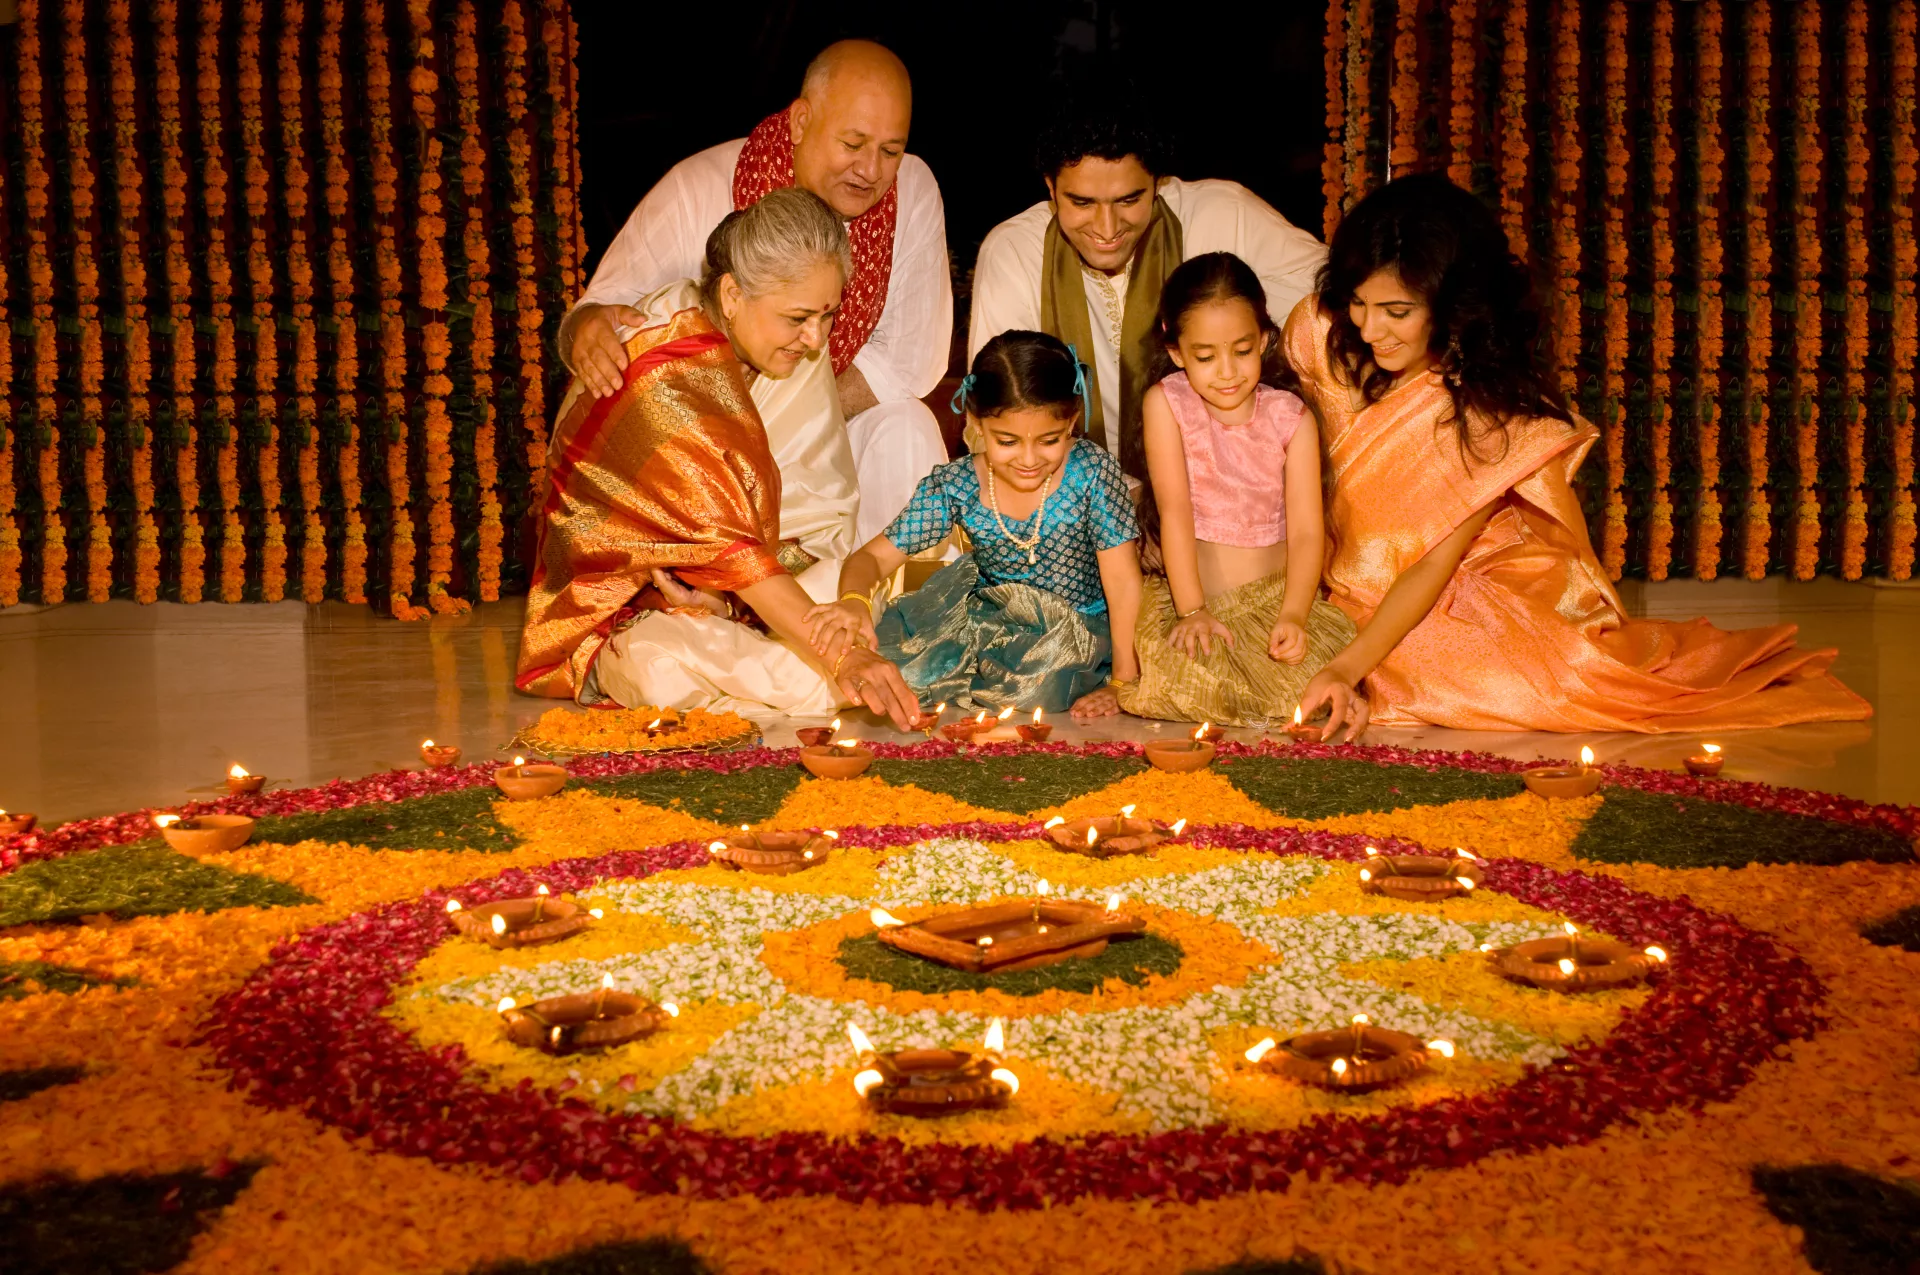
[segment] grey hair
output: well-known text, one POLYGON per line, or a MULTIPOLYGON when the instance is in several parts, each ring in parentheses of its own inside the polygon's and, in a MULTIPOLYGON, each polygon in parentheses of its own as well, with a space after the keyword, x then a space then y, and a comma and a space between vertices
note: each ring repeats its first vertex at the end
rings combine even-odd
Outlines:
POLYGON ((799 281, 820 261, 830 261, 837 266, 844 281, 851 273, 849 240, 842 219, 820 197, 796 186, 772 191, 748 208, 729 213, 708 236, 700 285, 701 298, 710 311, 717 313, 719 279, 730 274, 746 297, 754 298, 799 281))

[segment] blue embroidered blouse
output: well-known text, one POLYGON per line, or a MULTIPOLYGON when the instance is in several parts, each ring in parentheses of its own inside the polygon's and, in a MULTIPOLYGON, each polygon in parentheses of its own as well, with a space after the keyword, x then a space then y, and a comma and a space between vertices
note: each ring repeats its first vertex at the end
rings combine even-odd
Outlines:
POLYGON ((1063 597, 1083 614, 1103 614, 1107 609, 1096 553, 1136 540, 1140 535, 1133 504, 1119 462, 1089 439, 1075 439, 1043 509, 1021 521, 1002 515, 1010 534, 1029 541, 1035 533, 1035 519, 1044 519, 1034 551, 1037 561, 1029 564, 1027 549, 1003 535, 983 497, 982 487, 973 456, 964 457, 940 466, 920 482, 910 502, 884 534, 902 553, 915 554, 939 544, 957 523, 966 529, 983 586, 1022 582, 1063 597))

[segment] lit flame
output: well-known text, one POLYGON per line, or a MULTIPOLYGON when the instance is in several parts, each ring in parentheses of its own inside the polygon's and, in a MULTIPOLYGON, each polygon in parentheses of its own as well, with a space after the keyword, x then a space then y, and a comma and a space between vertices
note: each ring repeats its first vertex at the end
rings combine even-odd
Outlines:
POLYGON ((1303 711, 1300 706, 1296 706, 1295 712, 1293 716, 1293 724, 1297 726, 1304 724, 1303 711))
POLYGON ((1577 968, 1574 961, 1566 958, 1561 958, 1558 963, 1559 968, 1562 974, 1566 976, 1572 976, 1577 968))
POLYGON ((656 718, 645 727, 649 732, 657 730, 661 726, 663 718, 656 718))
POLYGON ((1707 743, 1702 745, 1702 749, 1704 753, 1710 756, 1719 754, 1722 750, 1721 746, 1713 743, 1707 743))
POLYGON ((1043 723, 1043 708, 1037 708, 1033 711, 1032 718, 1032 724, 1037 726, 1043 723))
POLYGON ((1668 955, 1664 949, 1658 946, 1650 946, 1645 949, 1646 956, 1647 955, 1657 962, 1663 963, 1668 960, 1668 955))
POLYGON ((1210 722, 1203 722, 1199 728, 1194 732, 1192 737, 1195 742, 1203 740, 1210 732, 1212 728, 1210 722))
POLYGON ((677 1018, 680 1013, 679 1007, 675 1003, 669 1002, 661 1002, 658 1007, 669 1016, 677 1018))
POLYGON ((1086 844, 1091 847, 1097 843, 1098 837, 1097 829, 1092 826, 1088 827, 1086 837, 1086 844))
POLYGON ((603 990, 612 990, 614 987, 614 980, 612 974, 609 972, 603 975, 602 986, 603 990))
POLYGON ((504 935, 507 931, 507 924, 503 915, 494 914, 490 922, 493 933, 497 936, 504 935))
POLYGON ((879 1071, 871 1069, 859 1071, 853 1079, 853 1083, 857 1096, 864 1098, 871 1089, 883 1083, 884 1078, 879 1071))
POLYGON ((1278 1045, 1274 1037, 1267 1036, 1246 1051, 1244 1055, 1249 1063, 1257 1063, 1278 1045))
POLYGON ((1037 884, 1036 893, 1042 897, 1048 896, 1051 891, 1050 883, 1044 879, 1040 879, 1037 884))
POLYGON ((1370 857, 1377 857, 1380 853, 1376 846, 1368 845, 1365 849, 1366 854, 1370 857))
POLYGON ((1437 1039, 1427 1042, 1427 1048, 1431 1051, 1449 1059, 1453 1058, 1456 1050, 1452 1041, 1444 1039, 1437 1039))
POLYGON ((1348 1064, 1346 1058, 1336 1058, 1331 1065, 1330 1070, 1335 1078, 1343 1078, 1348 1070, 1348 1064))
POLYGON ((234 779, 244 779, 250 777, 250 772, 245 768, 236 762, 230 767, 229 776, 234 779))
POLYGON ((840 838, 840 834, 836 831, 832 830, 824 830, 822 835, 828 838, 836 841, 840 838))
POLYGON ((834 746, 838 748, 857 749, 861 746, 860 741, 854 738, 834 740, 834 746))
POLYGON ((1106 906, 1106 910, 1110 912, 1117 911, 1123 901, 1123 895, 1116 893, 1108 896, 1106 906))
POLYGON ((803 859, 808 860, 812 860, 814 857, 814 852, 811 850, 805 850, 803 853, 803 859))
POLYGON ((163 829, 170 827, 180 821, 181 815, 169 813, 154 816, 153 822, 156 827, 163 829))
POLYGON ((1137 807, 1134 803, 1122 807, 1120 813, 1123 818, 1132 818, 1137 807))
POLYGON ((871 1054, 875 1052, 872 1041, 862 1029, 856 1023, 849 1021, 847 1030, 850 1040, 856 1052, 862 1055, 871 1054))
POLYGON ((1003 1020, 997 1017, 990 1022, 984 1038, 984 1046, 987 1051, 997 1054, 1005 1050, 1003 1020))
POLYGON ((1017 1094, 1020 1084, 1018 1077, 1011 1070, 1004 1068, 994 1068, 989 1077, 1008 1086, 1009 1094, 1017 1094))
POLYGON ((841 728, 842 722, 841 718, 837 717, 830 722, 829 731, 830 734, 837 734, 841 728))
POLYGON ((446 906, 446 911, 450 914, 459 912, 462 906, 457 899, 449 899, 446 906))
POLYGON ((1351 1023, 1358 1026, 1370 1025, 1370 1018, 1364 1013, 1358 1013, 1352 1016, 1351 1023))
POLYGON ((1594 755, 1592 749, 1586 745, 1581 748, 1581 760, 1583 768, 1590 768, 1594 762, 1594 755))
POLYGON ((517 1003, 513 997, 509 996, 503 998, 499 1001, 496 1012, 503 1013, 516 1007, 517 1003))
POLYGON ((526 765, 526 759, 522 756, 516 755, 512 760, 512 766, 517 768, 526 765))
POLYGON ((1062 825, 1067 822, 1065 818, 1061 816, 1054 816, 1043 825, 1043 830, 1049 830, 1055 827, 1062 825))
POLYGON ((870 910, 869 916, 872 923, 878 928, 898 927, 906 924, 882 908, 876 907, 870 910))
POLYGON ((1576 936, 1579 931, 1577 926, 1570 922, 1563 922, 1563 930, 1569 937, 1576 936))
POLYGON ((589 916, 596 920, 604 919, 604 910, 596 907, 589 910, 589 916))
POLYGON ((986 710, 982 709, 977 715, 975 720, 976 724, 983 725, 986 721, 987 715, 986 710))
POLYGON ((1460 847, 1455 847, 1455 853, 1457 857, 1463 858, 1471 860, 1475 860, 1477 857, 1460 847))
POLYGON ((1479 951, 1483 953, 1490 953, 1494 951, 1494 945, 1490 942, 1484 942, 1479 946, 1479 951))
POLYGON ((1362 868, 1359 874, 1360 880, 1365 881, 1371 880, 1372 876, 1371 868, 1362 868))
POLYGON ((1459 876, 1454 879, 1465 890, 1470 891, 1475 888, 1475 883, 1471 878, 1464 876, 1459 876))
POLYGON ((1015 711, 1014 705, 1008 705, 999 712, 996 717, 996 721, 1006 721, 1015 711))
POLYGON ((1188 822, 1187 818, 1181 818, 1172 825, 1170 829, 1170 834, 1174 836, 1179 836, 1184 830, 1188 822))
POLYGON ((544 884, 539 884, 536 888, 536 895, 544 897, 550 896, 550 889, 544 884))
POLYGON ((976 940, 978 946, 982 948, 990 947, 993 943, 993 939, 989 936, 982 936, 976 940))
POLYGON ((422 742, 421 747, 424 749, 430 749, 435 747, 435 742, 431 739, 427 739, 422 742))
POLYGON ((714 854, 718 854, 727 849, 726 842, 717 840, 710 843, 709 848, 710 853, 714 854))
POLYGON ((554 1026, 551 1030, 550 1037, 551 1043, 557 1047, 561 1042, 563 1035, 563 1029, 559 1026, 554 1026))
POLYGON ((945 702, 941 702, 936 705, 934 712, 935 717, 942 715, 948 706, 945 702))

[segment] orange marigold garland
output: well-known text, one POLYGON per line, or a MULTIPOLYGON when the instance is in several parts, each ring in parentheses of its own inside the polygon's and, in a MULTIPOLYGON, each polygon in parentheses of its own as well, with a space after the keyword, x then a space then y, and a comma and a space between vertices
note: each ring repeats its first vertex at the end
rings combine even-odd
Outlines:
POLYGON ((1526 192, 1529 173, 1530 148, 1527 126, 1527 26, 1529 7, 1527 0, 1509 0, 1503 23, 1500 162, 1499 167, 1501 218, 1512 251, 1524 261, 1530 257, 1526 219, 1526 192))
POLYGON ((1674 247, 1668 202, 1672 196, 1675 156, 1672 133, 1674 49, 1674 0, 1656 0, 1652 23, 1650 78, 1652 145, 1651 168, 1651 251, 1653 271, 1652 326, 1649 393, 1651 417, 1652 504, 1648 551, 1648 575, 1653 580, 1666 579, 1671 563, 1674 512, 1671 495, 1671 374, 1675 342, 1673 281, 1674 247))
POLYGON ((1555 48, 1556 124, 1555 186, 1559 202, 1555 217, 1554 250, 1559 279, 1557 339, 1563 392, 1571 398, 1577 394, 1581 356, 1580 195, 1583 152, 1580 140, 1580 5, 1577 0, 1561 0, 1555 48))
POLYGON ((316 393, 319 369, 316 327, 313 310, 313 263, 307 240, 310 174, 304 144, 302 33, 306 18, 305 0, 284 0, 276 81, 281 126, 283 206, 286 214, 287 276, 293 338, 292 382, 297 439, 296 469, 301 505, 300 597, 309 604, 324 601, 326 582, 325 532, 320 519, 321 498, 316 393))
POLYGON ((1840 556, 1843 579, 1859 579, 1864 571, 1867 522, 1865 439, 1865 369, 1868 353, 1869 323, 1864 193, 1868 190, 1869 169, 1866 130, 1867 31, 1868 23, 1866 0, 1851 0, 1846 16, 1844 106, 1848 129, 1845 155, 1846 190, 1855 194, 1847 202, 1843 233, 1847 293, 1844 395, 1847 495, 1840 556))
POLYGON ((1894 292, 1891 343, 1891 406, 1894 418, 1892 456, 1892 507, 1888 553, 1889 575, 1899 581, 1912 576, 1916 535, 1915 468, 1915 427, 1914 364, 1920 345, 1920 312, 1916 296, 1916 274, 1920 268, 1913 214, 1916 179, 1920 174, 1920 146, 1916 146, 1916 74, 1920 53, 1916 0, 1899 0, 1891 15, 1891 65, 1889 83, 1893 161, 1892 235, 1894 292))
POLYGON ((1449 10, 1451 21, 1451 73, 1452 89, 1449 112, 1451 159, 1448 174, 1451 181, 1464 189, 1473 189, 1472 152, 1477 98, 1475 78, 1478 31, 1478 0, 1454 0, 1449 10))
POLYGON ((532 173, 533 156, 529 134, 526 71, 527 42, 520 0, 506 0, 502 12, 504 71, 504 100, 508 125, 508 162, 513 195, 510 210, 517 276, 515 322, 519 357, 522 424, 528 436, 525 446, 530 488, 536 496, 544 489, 546 461, 544 366, 533 216, 532 173))
POLYGON ((1819 190, 1824 159, 1820 131, 1821 5, 1803 3, 1795 7, 1795 79, 1794 106, 1796 241, 1795 268, 1798 284, 1795 313, 1795 349, 1796 475, 1798 487, 1794 549, 1794 577, 1811 579, 1818 563, 1820 534, 1820 504, 1816 486, 1818 475, 1818 372, 1822 349, 1821 247, 1819 216, 1819 190))
POLYGON ((65 600, 67 558, 60 464, 60 434, 56 391, 58 371, 53 294, 53 269, 47 220, 50 209, 49 175, 45 166, 45 133, 39 0, 20 0, 15 62, 22 143, 22 201, 27 242, 26 263, 34 332, 33 398, 36 439, 36 485, 41 504, 41 601, 51 605, 65 600))
POLYGON ((1695 398, 1700 484, 1693 567, 1697 577, 1708 581, 1718 577, 1723 509, 1720 497, 1719 375, 1724 343, 1724 318, 1721 276, 1724 258, 1718 208, 1725 158, 1721 134, 1720 106, 1723 20, 1722 0, 1706 0, 1697 11, 1694 59, 1696 148, 1698 181, 1694 215, 1697 228, 1699 293, 1697 327, 1698 391, 1695 398))
POLYGON ((1746 577, 1759 580, 1767 574, 1770 551, 1772 506, 1767 494, 1769 471, 1770 366, 1772 354, 1772 247, 1766 205, 1774 160, 1768 119, 1771 97, 1771 0, 1752 0, 1746 10, 1747 91, 1744 135, 1748 181, 1746 244, 1748 278, 1744 392, 1748 408, 1747 439, 1748 492, 1743 564, 1746 577))
POLYGON ((1326 104, 1326 141, 1323 145, 1322 184, 1324 204, 1323 237, 1330 241, 1344 211, 1345 185, 1345 95, 1344 74, 1347 51, 1346 11, 1345 0, 1329 0, 1323 45, 1326 104))
POLYGON ((1396 26, 1390 94, 1392 142, 1388 160, 1388 178, 1411 170, 1419 161, 1418 138, 1420 86, 1420 68, 1418 53, 1418 26, 1422 0, 1398 0, 1396 8, 1396 26))
POLYGON ((95 178, 91 147, 91 120, 86 56, 84 0, 63 0, 63 100, 67 142, 66 161, 71 218, 69 222, 75 317, 78 328, 77 386, 80 398, 80 421, 84 439, 82 459, 88 525, 87 548, 87 598, 95 603, 109 600, 112 578, 112 543, 106 516, 105 441, 101 397, 105 371, 102 325, 98 307, 100 278, 94 247, 95 178))
POLYGON ((187 210, 187 167, 182 142, 177 24, 178 0, 154 0, 155 98, 161 163, 159 189, 165 240, 164 265, 168 291, 170 380, 173 410, 174 470, 180 529, 178 596, 182 603, 199 603, 203 593, 205 551, 198 507, 200 500, 194 395, 197 373, 192 296, 192 270, 184 221, 187 210))
POLYGON ((480 518, 477 539, 477 590, 480 601, 496 601, 499 595, 503 532, 498 491, 493 374, 494 340, 490 278, 491 262, 486 216, 486 149, 480 139, 479 57, 476 45, 477 23, 472 0, 462 0, 454 17, 454 71, 457 91, 462 191, 467 214, 463 235, 467 299, 472 311, 469 352, 474 392, 481 414, 474 439, 475 471, 480 518))
POLYGON ((263 146, 261 51, 262 0, 243 0, 238 41, 237 79, 242 149, 242 186, 249 233, 248 275, 254 333, 253 381, 260 438, 257 466, 264 522, 261 564, 262 599, 271 602, 284 598, 286 551, 279 450, 277 326, 273 304, 273 263, 265 226, 269 203, 269 172, 263 146))
MULTIPOLYGON (((7 307, 8 289, 7 254, 0 251, 0 607, 16 605, 20 598, 22 556, 16 513, 16 495, 14 487, 14 446, 19 436, 13 425, 11 398, 13 384, 12 317, 7 307)), ((6 203, 6 169, 0 165, 0 225, 10 224, 6 203)))
POLYGON ((154 515, 150 389, 152 366, 146 303, 148 281, 141 241, 143 178, 138 147, 132 36, 130 30, 130 0, 109 0, 106 8, 110 96, 113 124, 122 311, 124 324, 128 423, 133 435, 129 475, 135 515, 133 579, 135 601, 148 604, 158 599, 159 541, 154 515))
POLYGON ((1627 9, 1623 4, 1609 5, 1605 17, 1603 66, 1605 210, 1603 243, 1605 286, 1602 400, 1606 490, 1601 558, 1608 577, 1616 581, 1623 576, 1627 530, 1624 489, 1626 410, 1624 371, 1628 351, 1627 248, 1625 213, 1627 174, 1626 101, 1626 59, 1627 9))
POLYGON ((227 176, 222 145, 221 58, 222 0, 201 0, 196 78, 203 163, 202 176, 209 306, 213 332, 210 378, 213 403, 212 432, 216 440, 215 471, 221 524, 220 599, 226 602, 242 601, 245 581, 244 533, 239 514, 236 414, 233 393, 238 369, 232 311, 232 272, 224 233, 228 215, 227 176))
POLYGON ((342 505, 341 596, 348 603, 365 604, 367 546, 361 503, 360 452, 357 390, 358 366, 358 317, 354 306, 353 260, 349 240, 350 214, 343 111, 343 80, 341 70, 341 34, 345 17, 343 0, 324 0, 317 54, 317 94, 320 107, 324 195, 329 227, 328 275, 334 333, 332 367, 335 396, 332 403, 341 420, 342 438, 336 466, 342 505))

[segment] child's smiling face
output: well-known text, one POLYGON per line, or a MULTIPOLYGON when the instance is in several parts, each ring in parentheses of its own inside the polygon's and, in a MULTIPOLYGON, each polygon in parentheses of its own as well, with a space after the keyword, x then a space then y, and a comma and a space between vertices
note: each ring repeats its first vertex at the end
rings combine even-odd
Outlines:
POLYGON ((1022 493, 1036 492, 1060 469, 1072 441, 1076 413, 1063 417, 1049 406, 1015 408, 977 421, 985 440, 984 460, 998 482, 1022 493))
POLYGON ((1168 351, 1175 364, 1183 370, 1195 391, 1216 411, 1231 412, 1243 405, 1255 392, 1261 376, 1263 359, 1271 340, 1271 334, 1262 332, 1252 305, 1243 298, 1235 297, 1196 305, 1181 316, 1177 344, 1168 351))

